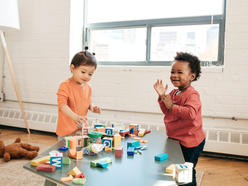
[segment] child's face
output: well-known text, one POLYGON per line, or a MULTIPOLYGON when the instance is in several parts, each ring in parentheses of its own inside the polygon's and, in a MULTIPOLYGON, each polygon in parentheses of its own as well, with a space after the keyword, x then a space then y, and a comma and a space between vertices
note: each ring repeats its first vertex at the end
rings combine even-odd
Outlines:
POLYGON ((189 62, 185 61, 179 61, 175 60, 175 62, 174 62, 171 70, 171 74, 170 79, 172 83, 175 87, 178 87, 180 91, 186 90, 185 89, 189 86, 190 86, 192 81, 193 81, 196 76, 196 74, 195 73, 191 73, 191 68, 190 70, 189 62))
POLYGON ((71 68, 71 72, 73 73, 72 77, 72 81, 77 84, 80 85, 84 84, 90 81, 95 70, 95 66, 84 66, 82 65, 76 68, 75 67, 72 63, 71 68))

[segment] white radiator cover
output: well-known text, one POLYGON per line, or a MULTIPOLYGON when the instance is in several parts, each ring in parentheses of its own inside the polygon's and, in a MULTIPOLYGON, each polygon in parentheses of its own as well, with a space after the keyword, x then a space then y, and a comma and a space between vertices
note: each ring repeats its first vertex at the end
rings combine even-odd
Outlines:
MULTIPOLYGON (((248 131, 232 130, 213 128, 204 128, 206 135, 206 143, 203 151, 209 152, 229 154, 243 156, 248 156, 248 131)), ((30 129, 51 132, 56 132, 57 118, 57 114, 29 111, 25 111, 26 116, 28 123, 30 129)), ((12 126, 13 127, 26 128, 21 111, 7 108, 0 108, 0 125, 12 126)), ((140 124, 140 128, 152 130, 166 131, 164 125, 160 124, 156 124, 142 123, 135 121, 121 121, 119 120, 114 122, 121 123, 127 127, 130 123, 136 123, 140 124)), ((89 124, 93 127, 94 123, 103 123, 108 124, 108 122, 113 122, 113 120, 105 119, 88 118, 89 120, 89 124)))

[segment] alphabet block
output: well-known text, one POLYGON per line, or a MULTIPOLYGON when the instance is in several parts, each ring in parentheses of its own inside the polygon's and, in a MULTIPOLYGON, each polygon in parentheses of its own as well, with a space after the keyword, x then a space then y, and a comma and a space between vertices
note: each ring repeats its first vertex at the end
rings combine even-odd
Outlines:
POLYGON ((112 146, 112 142, 113 138, 105 137, 102 139, 102 144, 103 144, 107 145, 105 146, 111 148, 112 146))

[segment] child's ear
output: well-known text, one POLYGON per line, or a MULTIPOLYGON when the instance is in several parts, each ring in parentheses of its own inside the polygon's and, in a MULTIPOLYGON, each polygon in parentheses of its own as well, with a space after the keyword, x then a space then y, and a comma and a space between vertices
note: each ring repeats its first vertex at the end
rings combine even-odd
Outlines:
POLYGON ((192 73, 191 76, 191 80, 190 78, 191 82, 195 79, 196 75, 196 73, 192 73))
POLYGON ((70 68, 71 72, 73 72, 75 68, 76 67, 72 64, 71 63, 70 68))

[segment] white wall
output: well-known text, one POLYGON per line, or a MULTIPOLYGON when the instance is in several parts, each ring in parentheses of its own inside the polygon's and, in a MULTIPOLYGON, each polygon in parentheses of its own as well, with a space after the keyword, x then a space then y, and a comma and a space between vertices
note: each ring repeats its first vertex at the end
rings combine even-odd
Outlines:
MULTIPOLYGON (((71 75, 68 66, 70 60, 73 54, 81 49, 81 41, 82 37, 80 27, 82 27, 82 18, 75 22, 76 17, 80 17, 82 13, 78 7, 83 7, 80 0, 75 1, 61 0, 37 0, 33 1, 27 0, 19 0, 20 31, 10 33, 6 33, 6 40, 9 50, 21 97, 24 104, 24 109, 29 110, 43 112, 57 113, 56 100, 56 94, 59 84, 71 75), (71 5, 74 9, 70 10, 71 5)), ((228 0, 227 5, 227 10, 225 43, 225 65, 222 67, 203 67, 200 80, 192 84, 200 93, 203 105, 204 127, 211 127, 248 130, 248 44, 248 0, 228 0), (231 120, 232 116, 238 120, 231 120)), ((169 84, 169 90, 173 88, 169 81, 170 71, 170 67, 144 67, 98 66, 98 67, 90 83, 93 89, 93 100, 95 104, 101 106, 103 111, 101 116, 89 113, 90 116, 113 119, 157 123, 163 124, 163 117, 157 103, 157 96, 153 88, 153 85, 158 77, 169 84)), ((0 108, 12 108, 19 109, 18 102, 12 102, 17 100, 7 64, 5 61, 4 74, 4 84, 0 80, 0 85, 3 85, 7 101, 0 103, 0 108)), ((1 69, 4 62, 2 48, 0 48, 0 59, 1 69)))

